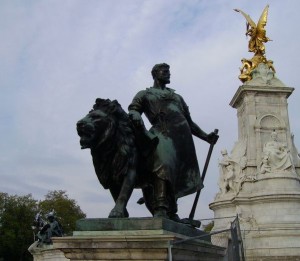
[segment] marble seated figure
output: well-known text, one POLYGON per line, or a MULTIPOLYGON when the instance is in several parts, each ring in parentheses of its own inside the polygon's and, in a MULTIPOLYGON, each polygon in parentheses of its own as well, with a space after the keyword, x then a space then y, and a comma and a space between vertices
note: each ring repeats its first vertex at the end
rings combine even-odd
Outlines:
POLYGON ((271 134, 271 139, 270 141, 265 143, 263 149, 263 159, 261 165, 261 173, 271 172, 274 171, 278 171, 287 170, 293 166, 292 160, 291 156, 290 151, 287 147, 287 145, 278 141, 278 136, 277 134, 274 130, 271 134))

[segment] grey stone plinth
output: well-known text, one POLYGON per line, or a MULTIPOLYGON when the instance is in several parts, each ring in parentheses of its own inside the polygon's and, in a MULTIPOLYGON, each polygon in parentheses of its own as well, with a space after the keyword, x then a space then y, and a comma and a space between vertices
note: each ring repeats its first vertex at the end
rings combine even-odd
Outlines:
POLYGON ((128 219, 86 219, 77 221, 77 229, 72 237, 63 237, 53 238, 53 247, 63 252, 68 259, 73 260, 156 260, 197 260, 214 261, 223 260, 225 253, 225 249, 221 247, 215 246, 210 243, 210 237, 190 240, 178 243, 179 240, 186 239, 197 236, 205 236, 204 232, 185 225, 161 218, 132 218, 128 219))
POLYGON ((224 249, 202 242, 186 242, 170 247, 171 242, 177 239, 176 237, 169 235, 158 235, 154 236, 146 234, 142 236, 111 236, 85 237, 81 236, 68 238, 55 238, 55 247, 59 249, 65 253, 65 256, 71 260, 152 260, 168 260, 169 256, 172 255, 172 260, 221 260, 224 256, 224 249))
POLYGON ((63 252, 58 249, 53 248, 53 245, 50 245, 40 244, 36 241, 30 246, 28 250, 33 256, 33 260, 36 261, 46 261, 44 260, 52 261, 50 260, 57 261, 68 261, 70 260, 66 258, 63 252))
POLYGON ((76 226, 76 230, 73 235, 78 235, 87 234, 91 235, 95 234, 100 235, 120 235, 124 234, 131 235, 139 235, 144 234, 146 230, 148 234, 156 235, 161 234, 169 234, 190 237, 202 236, 207 235, 201 239, 210 242, 210 237, 204 232, 198 229, 192 227, 185 224, 178 223, 168 219, 162 218, 109 218, 111 219, 103 218, 92 218, 88 219, 82 219, 77 221, 76 226))

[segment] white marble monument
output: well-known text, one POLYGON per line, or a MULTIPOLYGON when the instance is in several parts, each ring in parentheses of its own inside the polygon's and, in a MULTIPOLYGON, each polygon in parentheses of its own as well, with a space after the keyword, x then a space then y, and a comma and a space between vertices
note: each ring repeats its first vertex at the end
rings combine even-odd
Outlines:
MULTIPOLYGON (((256 25, 249 15, 238 9, 233 10, 243 15, 247 22, 246 33, 249 38, 248 51, 255 53, 251 59, 242 59, 239 78, 243 83, 236 92, 230 103, 233 108, 237 109, 238 125, 238 139, 234 146, 230 155, 222 151, 223 158, 219 161, 220 173, 219 183, 220 189, 210 207, 214 211, 215 223, 213 230, 221 230, 229 227, 231 219, 226 217, 239 216, 245 254, 247 261, 300 260, 300 158, 294 143, 294 137, 290 129, 287 99, 295 89, 285 86, 275 75, 275 70, 272 59, 267 61, 264 44, 271 40, 266 35, 265 25, 266 26, 269 6, 267 5, 264 9, 256 25)), ((216 235, 212 240, 226 246, 230 235, 220 238, 216 235)))
MULTIPOLYGON (((222 230, 229 227, 231 219, 222 219, 222 217, 239 216, 247 261, 254 260, 300 260, 300 161, 299 154, 294 144, 294 137, 290 129, 287 100, 295 88, 286 87, 280 80, 276 78, 273 71, 265 63, 261 63, 254 69, 251 80, 239 87, 230 104, 233 108, 237 109, 238 125, 238 139, 229 155, 226 150, 221 150, 222 158, 219 162, 220 173, 219 184, 220 189, 210 207, 214 212, 215 219, 214 231, 222 230)), ((223 236, 222 246, 226 246, 229 237, 223 236)), ((220 238, 215 238, 216 242, 220 242, 220 238)))

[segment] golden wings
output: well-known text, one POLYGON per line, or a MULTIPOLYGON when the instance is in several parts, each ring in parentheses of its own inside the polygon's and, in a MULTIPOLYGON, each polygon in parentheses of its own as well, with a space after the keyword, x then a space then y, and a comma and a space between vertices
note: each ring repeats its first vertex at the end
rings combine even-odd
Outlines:
POLYGON ((268 13, 269 5, 267 5, 264 9, 256 26, 255 22, 254 22, 249 15, 238 9, 233 10, 240 13, 246 18, 247 22, 247 28, 246 35, 251 37, 250 38, 248 47, 249 51, 250 52, 254 52, 256 56, 257 55, 264 55, 265 51, 265 47, 263 43, 270 41, 270 40, 266 35, 266 31, 264 27, 266 26, 268 13))

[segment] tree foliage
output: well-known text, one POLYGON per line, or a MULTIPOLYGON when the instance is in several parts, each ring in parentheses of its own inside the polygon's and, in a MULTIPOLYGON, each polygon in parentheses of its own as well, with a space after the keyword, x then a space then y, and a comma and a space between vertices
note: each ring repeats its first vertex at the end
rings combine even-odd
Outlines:
POLYGON ((34 236, 31 227, 32 222, 33 218, 37 211, 37 200, 33 199, 31 194, 23 196, 19 196, 15 195, 10 196, 5 193, 0 193, 0 228, 1 226, 0 235, 0 258, 3 258, 3 260, 33 260, 30 254, 27 250, 29 246, 33 241, 34 236))
POLYGON ((28 251, 28 247, 34 242, 34 235, 32 227, 35 216, 40 211, 45 215, 53 210, 56 212, 58 220, 63 226, 65 234, 70 234, 75 228, 76 220, 86 217, 74 199, 70 199, 65 191, 58 190, 60 191, 49 191, 45 197, 45 199, 40 201, 34 199, 31 194, 23 196, 14 195, 10 195, 0 192, 0 260, 11 261, 15 260, 26 261, 33 260, 32 256, 28 251))
POLYGON ((75 230, 76 222, 79 219, 87 217, 82 211, 75 200, 69 198, 65 191, 61 190, 56 190, 54 191, 50 191, 45 195, 45 199, 39 202, 39 209, 42 213, 46 214, 53 210, 55 211, 57 218, 59 222, 62 226, 65 234, 69 235, 75 230))

